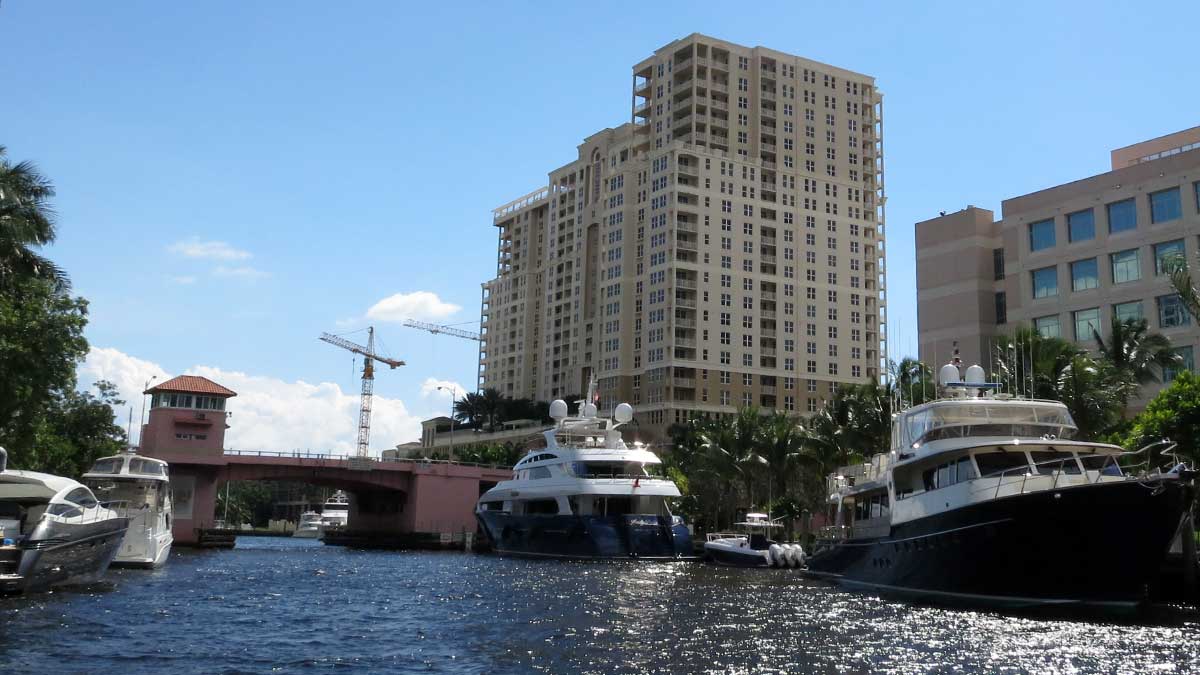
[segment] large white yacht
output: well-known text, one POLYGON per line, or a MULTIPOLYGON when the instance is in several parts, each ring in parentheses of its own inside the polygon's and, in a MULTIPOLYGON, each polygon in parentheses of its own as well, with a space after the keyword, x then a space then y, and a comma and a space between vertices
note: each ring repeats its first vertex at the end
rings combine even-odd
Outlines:
POLYGON ((633 410, 629 404, 618 404, 612 420, 598 417, 595 404, 581 402, 577 416, 569 418, 567 403, 558 399, 551 404, 551 415, 557 425, 544 432, 546 448, 532 450, 514 466, 513 479, 499 483, 480 498, 475 514, 497 553, 538 557, 589 558, 683 559, 693 557, 691 535, 680 517, 672 515, 667 500, 681 496, 677 486, 667 478, 652 476, 646 468, 660 463, 659 457, 639 444, 625 445, 618 427, 632 420, 633 410))
POLYGON ((113 508, 129 518, 129 526, 113 564, 118 566, 157 567, 165 563, 168 558, 173 541, 171 519, 172 508, 167 463, 161 460, 139 456, 132 449, 120 455, 98 459, 83 477, 83 482, 105 501, 113 503, 113 508))
POLYGON ((321 515, 321 532, 330 529, 346 527, 348 523, 349 505, 349 497, 344 491, 338 490, 323 504, 321 515))
POLYGON ((940 399, 894 414, 890 452, 875 455, 869 463, 843 468, 828 479, 830 517, 835 524, 824 531, 808 563, 807 573, 852 587, 936 602, 1021 608, 1050 605, 1085 605, 1118 610, 1134 608, 1144 601, 1190 501, 1190 472, 1173 460, 1160 469, 1153 469, 1163 458, 1147 463, 1140 451, 1127 454, 1118 446, 1072 439, 1077 428, 1062 402, 1025 399, 997 393, 999 385, 986 383, 983 368, 972 366, 962 376, 957 358, 939 372, 940 399))
POLYGON ((120 513, 99 502, 88 487, 69 478, 36 472, 6 469, 7 453, 0 447, 0 591, 7 593, 44 590, 52 586, 85 584, 100 580, 116 555, 129 521, 120 513))

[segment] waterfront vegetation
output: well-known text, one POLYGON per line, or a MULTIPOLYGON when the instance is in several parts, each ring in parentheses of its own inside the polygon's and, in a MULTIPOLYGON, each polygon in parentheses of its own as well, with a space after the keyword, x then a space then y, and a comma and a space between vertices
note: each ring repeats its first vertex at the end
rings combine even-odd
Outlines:
POLYGON ((109 382, 96 382, 95 393, 77 391, 76 368, 89 352, 83 332, 87 322, 88 303, 84 298, 71 296, 69 275, 42 254, 41 249, 55 240, 55 217, 50 201, 55 193, 52 183, 31 162, 11 162, 0 145, 0 445, 9 451, 10 466, 77 477, 89 466, 94 458, 119 452, 126 443, 126 433, 115 420, 114 408, 124 405, 109 382))

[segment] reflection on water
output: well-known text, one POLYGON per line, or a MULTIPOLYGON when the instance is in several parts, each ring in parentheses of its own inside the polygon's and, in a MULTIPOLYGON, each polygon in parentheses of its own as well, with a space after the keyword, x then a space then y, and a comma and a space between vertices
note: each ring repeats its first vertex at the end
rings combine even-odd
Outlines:
POLYGON ((243 538, 233 551, 177 551, 162 571, 114 570, 106 583, 84 590, 0 600, 0 672, 309 672, 354 665, 356 672, 579 672, 612 674, 629 672, 1146 673, 1200 673, 1200 614, 1176 609, 1134 622, 1039 618, 906 605, 807 581, 791 570, 737 570, 694 564, 595 564, 516 560, 458 554, 363 552, 323 546, 312 540, 243 538))

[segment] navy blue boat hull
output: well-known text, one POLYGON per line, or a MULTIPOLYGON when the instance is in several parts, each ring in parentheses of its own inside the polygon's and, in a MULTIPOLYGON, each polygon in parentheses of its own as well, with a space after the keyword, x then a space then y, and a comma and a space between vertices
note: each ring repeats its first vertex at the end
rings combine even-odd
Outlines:
POLYGON ((1019 608, 1074 605, 1133 609, 1145 601, 1191 497, 1189 488, 1176 479, 1077 486, 1001 498, 891 527, 889 536, 818 543, 805 571, 811 576, 828 579, 847 587, 942 604, 1019 608))
POLYGON ((693 555, 691 536, 685 524, 672 524, 669 518, 653 515, 591 516, 531 515, 517 516, 499 511, 486 511, 475 514, 497 553, 505 555, 583 559, 639 559, 662 560, 691 559, 693 555))

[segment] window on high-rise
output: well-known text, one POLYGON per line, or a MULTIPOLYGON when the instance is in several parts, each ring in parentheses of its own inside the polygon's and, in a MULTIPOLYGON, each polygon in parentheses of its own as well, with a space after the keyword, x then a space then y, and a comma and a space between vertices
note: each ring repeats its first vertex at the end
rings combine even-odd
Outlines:
POLYGON ((1091 308, 1073 312, 1075 336, 1075 340, 1080 341, 1091 340, 1094 332, 1099 332, 1100 328, 1100 315, 1099 308, 1091 308))
POLYGON ((1005 277, 1005 254, 1003 248, 993 249, 994 280, 1003 280, 1005 277))
POLYGON ((1034 299, 1054 296, 1058 294, 1057 283, 1057 271, 1055 266, 1052 266, 1031 271, 1031 276, 1033 291, 1033 295, 1034 299))
POLYGON ((1097 288, 1099 286, 1098 275, 1098 266, 1096 258, 1091 258, 1071 263, 1070 267, 1072 279, 1072 291, 1080 291, 1097 288))
POLYGON ((1141 278, 1140 269, 1139 250, 1135 248, 1110 254, 1112 278, 1114 284, 1118 284, 1136 281, 1141 278))
POLYGON ((996 324, 1004 324, 1007 322, 1006 301, 1006 293, 1002 291, 995 293, 995 304, 996 324))
POLYGON ((1128 199, 1108 204, 1106 208, 1108 221, 1108 228, 1110 233, 1115 233, 1135 229, 1137 225, 1136 208, 1136 204, 1133 198, 1128 199))
POLYGON ((1120 303, 1113 305, 1113 317, 1116 322, 1123 322, 1133 320, 1139 320, 1143 318, 1142 300, 1120 303))
POLYGON ((1029 224, 1030 250, 1034 252, 1046 249, 1055 246, 1055 232, 1053 219, 1048 219, 1029 224))
POLYGON ((1152 193, 1149 196, 1152 223, 1166 222, 1180 218, 1182 214, 1180 192, 1178 186, 1164 190, 1152 193))
POLYGON ((1034 319, 1034 326, 1038 333, 1044 337, 1061 337, 1061 329, 1059 315, 1051 315, 1034 319))
POLYGON ((1094 239, 1095 235, 1094 220, 1093 209, 1089 209, 1078 211, 1067 215, 1069 242, 1081 241, 1094 239))
POLYGON ((1190 316, 1178 293, 1156 297, 1159 319, 1159 325, 1163 328, 1186 326, 1191 324, 1190 316))
POLYGON ((1172 350, 1181 358, 1181 363, 1176 366, 1163 368, 1163 381, 1166 383, 1173 381, 1181 371, 1195 372, 1195 367, 1194 350, 1193 346, 1183 346, 1172 350))
POLYGON ((1184 240, 1179 239, 1154 245, 1155 265, 1155 274, 1158 275, 1164 274, 1170 270, 1171 265, 1183 262, 1185 253, 1185 247, 1184 240))

